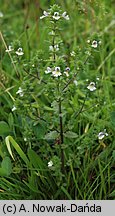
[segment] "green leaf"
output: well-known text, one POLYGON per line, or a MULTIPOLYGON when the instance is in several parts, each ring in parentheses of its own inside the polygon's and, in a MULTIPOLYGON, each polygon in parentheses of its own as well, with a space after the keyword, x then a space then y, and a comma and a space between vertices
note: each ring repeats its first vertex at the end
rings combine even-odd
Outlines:
POLYGON ((66 196, 68 200, 72 200, 72 198, 66 189, 62 186, 61 187, 62 192, 63 191, 66 196))
POLYGON ((3 159, 5 155, 4 147, 5 148, 4 144, 1 143, 0 148, 0 155, 3 159))
POLYGON ((115 126, 115 111, 114 111, 110 113, 111 119, 111 123, 112 121, 113 126, 115 126))
MULTIPOLYGON (((35 172, 38 177, 39 175, 39 177, 44 185, 44 186, 48 187, 48 184, 52 183, 51 182, 49 179, 47 171, 47 167, 46 165, 39 156, 40 155, 35 154, 37 153, 31 149, 29 149, 28 152, 28 156, 30 160, 30 162, 33 166, 35 168, 36 172, 35 172)), ((54 188, 53 184, 52 185, 54 188)))
POLYGON ((30 160, 30 161, 34 167, 34 168, 39 169, 43 170, 41 169, 46 168, 45 164, 43 162, 40 157, 36 154, 36 152, 31 149, 29 149, 28 152, 28 156, 30 160))
POLYGON ((29 188, 31 190, 36 193, 38 193, 42 195, 42 192, 38 190, 35 186, 34 184, 34 186, 24 181, 24 182, 29 188))
POLYGON ((10 158, 6 156, 3 160, 1 164, 1 166, 4 170, 5 169, 7 175, 10 175, 12 171, 12 166, 10 158))
POLYGON ((10 113, 8 117, 8 122, 10 127, 12 128, 14 124, 14 118, 12 113, 10 113))
POLYGON ((115 150, 113 150, 112 157, 113 157, 113 161, 115 161, 115 150))
POLYGON ((115 190, 108 196, 111 197, 115 197, 115 190))
POLYGON ((48 133, 45 135, 45 138, 46 140, 55 139, 58 137, 58 132, 56 131, 52 131, 48 133))
POLYGON ((16 142, 11 136, 7 136, 5 139, 6 145, 9 153, 13 159, 14 160, 15 160, 13 155, 12 152, 10 144, 11 145, 12 143, 12 145, 20 156, 24 162, 28 165, 29 163, 29 161, 27 157, 20 147, 16 142))
POLYGON ((46 106, 44 106, 44 110, 49 111, 53 111, 53 108, 46 106))
POLYGON ((0 121, 0 136, 7 135, 10 133, 10 129, 8 124, 6 122, 2 121, 0 121))
POLYGON ((5 171, 3 168, 0 168, 0 176, 6 176, 6 172, 5 171))
POLYGON ((78 134, 71 131, 66 131, 68 132, 64 133, 64 136, 68 138, 77 138, 78 136, 78 134))
POLYGON ((9 176, 12 172, 12 166, 10 158, 6 156, 2 161, 0 171, 0 176, 9 176))
POLYGON ((39 139, 43 139, 45 134, 45 128, 42 124, 38 123, 37 125, 33 126, 34 133, 37 138, 39 139))

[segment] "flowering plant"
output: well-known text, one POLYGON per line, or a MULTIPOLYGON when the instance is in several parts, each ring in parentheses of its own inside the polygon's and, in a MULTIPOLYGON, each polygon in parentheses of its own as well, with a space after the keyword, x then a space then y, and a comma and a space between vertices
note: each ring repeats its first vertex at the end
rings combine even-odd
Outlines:
MULTIPOLYGON (((28 135, 28 128, 23 132, 23 136, 26 143, 32 142, 32 140, 37 141, 41 143, 41 138, 46 147, 48 145, 47 154, 44 148, 40 143, 39 145, 39 149, 48 160, 48 167, 55 167, 55 162, 52 162, 52 158, 50 154, 51 148, 50 150, 49 145, 51 141, 53 149, 53 156, 58 153, 58 157, 60 158, 60 162, 58 161, 61 166, 62 176, 65 174, 66 166, 68 166, 71 157, 71 153, 65 161, 65 156, 67 149, 69 152, 69 147, 68 145, 72 138, 72 146, 75 146, 76 142, 76 138, 78 138, 78 132, 75 121, 77 121, 78 117, 83 111, 86 105, 90 92, 97 90, 96 84, 94 81, 90 81, 89 85, 85 84, 83 87, 83 83, 79 84, 80 82, 80 78, 79 74, 83 72, 87 66, 87 63, 90 57, 89 52, 91 52, 91 47, 96 47, 96 41, 93 41, 86 52, 85 60, 79 59, 79 52, 71 51, 70 54, 71 57, 69 61, 65 59, 65 55, 63 52, 63 43, 60 37, 60 28, 61 22, 69 22, 70 18, 67 12, 62 12, 58 5, 53 5, 48 11, 44 11, 40 19, 48 19, 50 32, 49 33, 49 59, 42 59, 43 53, 38 53, 37 57, 30 61, 28 67, 28 63, 23 63, 23 68, 26 74, 23 79, 22 84, 16 92, 17 98, 12 108, 12 112, 16 112, 20 109, 24 116, 26 115, 25 120, 28 116, 31 121, 29 120, 33 126, 34 130, 31 128, 30 139, 28 135), (83 101, 81 105, 77 102, 77 107, 74 100, 79 100, 79 95, 77 92, 80 87, 83 92, 83 101), (36 75, 34 73, 35 70, 39 70, 36 75), (36 136, 33 139, 32 133, 36 136), (75 112, 76 106, 77 108, 77 112, 75 112)), ((16 52, 15 52, 19 57, 24 54, 22 48, 18 48, 16 52)), ((9 52, 14 50, 10 45, 9 47, 9 52)), ((74 162, 78 167, 79 165, 75 158, 74 162)), ((54 168, 53 168, 56 172, 58 171, 54 168)), ((60 170, 58 174, 60 175, 60 170)))

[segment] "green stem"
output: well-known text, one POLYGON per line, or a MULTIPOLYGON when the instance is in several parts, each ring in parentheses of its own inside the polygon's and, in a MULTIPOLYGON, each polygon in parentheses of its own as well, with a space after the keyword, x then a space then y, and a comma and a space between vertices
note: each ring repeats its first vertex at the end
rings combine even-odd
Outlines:
MULTIPOLYGON (((53 49, 55 45, 55 39, 56 27, 54 22, 54 30, 53 28, 54 34, 52 43, 53 49)), ((56 61, 56 54, 54 50, 53 55, 53 60, 55 64, 56 61)))
POLYGON ((77 113, 74 113, 74 118, 77 118, 79 116, 83 109, 87 98, 87 94, 86 93, 86 97, 85 97, 82 105, 80 109, 77 113))
POLYGON ((61 161, 62 165, 61 168, 63 175, 65 173, 64 164, 64 151, 62 147, 62 145, 64 142, 63 129, 63 125, 62 112, 61 97, 59 100, 59 114, 60 128, 60 141, 61 155, 61 161))
POLYGON ((58 81, 57 87, 59 100, 58 99, 59 114, 59 126, 60 130, 59 128, 60 134, 60 144, 61 158, 61 168, 62 174, 65 174, 65 170, 64 165, 65 161, 64 163, 65 159, 64 158, 64 151, 62 147, 62 146, 64 142, 63 126, 63 122, 62 111, 62 101, 60 93, 59 78, 58 81))
MULTIPOLYGON (((62 111, 62 102, 60 94, 60 93, 59 78, 57 84, 57 89, 59 98, 58 102, 59 110, 59 125, 60 131, 59 129, 60 133, 60 143, 61 159, 61 169, 63 175, 65 173, 64 164, 64 151, 62 147, 62 145, 64 142, 63 128, 63 124, 62 111)), ((56 22, 54 22, 54 24, 53 28, 54 34, 52 43, 53 49, 55 45, 55 41, 56 35, 55 37, 56 31, 56 22)), ((54 49, 53 56, 53 61, 55 65, 56 62, 56 54, 54 49)))

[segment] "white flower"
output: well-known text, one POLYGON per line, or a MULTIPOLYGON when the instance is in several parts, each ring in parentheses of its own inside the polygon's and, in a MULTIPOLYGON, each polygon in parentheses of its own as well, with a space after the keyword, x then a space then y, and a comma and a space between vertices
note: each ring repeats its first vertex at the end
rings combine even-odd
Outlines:
POLYGON ((2 12, 0 12, 0 18, 2 18, 4 16, 2 12))
POLYGON ((56 33, 52 30, 53 31, 49 32, 49 36, 50 35, 54 36, 55 34, 56 33))
POLYGON ((67 73, 71 70, 69 69, 71 68, 67 67, 64 72, 64 74, 68 77, 69 77, 69 73, 67 73))
POLYGON ((106 129, 105 128, 103 132, 99 132, 98 137, 99 140, 101 140, 106 136, 108 136, 108 133, 106 133, 106 129))
POLYGON ((70 68, 68 67, 67 66, 66 71, 70 71, 70 68))
POLYGON ((60 18, 59 12, 54 12, 54 13, 53 17, 52 15, 53 19, 57 20, 61 19, 60 18))
POLYGON ((73 81, 76 86, 78 85, 78 81, 76 80, 73 81))
POLYGON ((88 38, 87 43, 90 43, 90 40, 88 38))
POLYGON ((49 46, 49 50, 52 51, 59 51, 59 45, 57 44, 53 46, 51 46, 53 45, 49 46))
POLYGON ((42 19, 49 16, 50 13, 49 13, 45 11, 43 11, 43 16, 40 17, 40 19, 42 19))
POLYGON ((17 109, 13 104, 12 111, 13 112, 17 109))
POLYGON ((25 143, 27 140, 27 138, 25 136, 24 139, 25 143))
POLYGON ((18 50, 16 52, 17 55, 20 56, 24 54, 22 48, 18 48, 18 50))
POLYGON ((54 45, 54 49, 57 51, 59 51, 59 45, 57 44, 58 45, 54 45))
POLYGON ((6 52, 10 52, 14 50, 13 49, 11 45, 9 45, 7 50, 6 48, 6 52))
POLYGON ((18 90, 16 93, 17 94, 21 95, 19 96, 22 97, 23 97, 24 94, 22 88, 20 86, 18 90))
POLYGON ((51 45, 50 47, 49 45, 49 50, 52 51, 54 51, 54 47, 51 45))
POLYGON ((86 87, 91 91, 97 90, 96 89, 95 84, 96 83, 92 82, 86 87))
POLYGON ((70 19, 68 15, 67 16, 67 12, 64 12, 62 15, 62 16, 64 19, 69 20, 70 19))
POLYGON ((93 48, 97 48, 98 44, 98 43, 95 39, 92 43, 92 45, 91 45, 93 48))
POLYGON ((98 76, 97 78, 95 79, 99 81, 100 80, 98 76))
POLYGON ((53 162, 51 161, 48 162, 48 167, 52 167, 53 166, 53 162))
POLYGON ((58 77, 62 75, 62 73, 60 71, 60 67, 55 67, 55 69, 52 73, 52 74, 54 77, 58 77))
POLYGON ((69 54, 73 57, 75 57, 76 53, 73 51, 69 54))
POLYGON ((48 74, 52 72, 52 71, 50 67, 47 67, 47 70, 45 70, 45 73, 48 74))

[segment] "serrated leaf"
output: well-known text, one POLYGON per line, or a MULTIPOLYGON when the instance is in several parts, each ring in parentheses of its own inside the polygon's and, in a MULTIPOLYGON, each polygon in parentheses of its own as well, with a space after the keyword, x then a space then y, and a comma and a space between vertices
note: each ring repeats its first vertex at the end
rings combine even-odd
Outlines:
POLYGON ((66 131, 68 132, 64 133, 64 136, 68 138, 77 138, 78 136, 78 134, 74 132, 70 131, 66 131))
POLYGON ((45 135, 45 139, 47 140, 50 139, 48 140, 52 139, 56 139, 58 135, 58 132, 56 131, 52 131, 50 132, 45 135))

